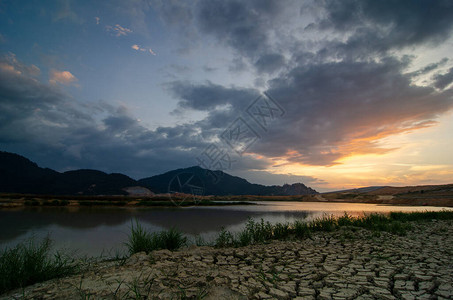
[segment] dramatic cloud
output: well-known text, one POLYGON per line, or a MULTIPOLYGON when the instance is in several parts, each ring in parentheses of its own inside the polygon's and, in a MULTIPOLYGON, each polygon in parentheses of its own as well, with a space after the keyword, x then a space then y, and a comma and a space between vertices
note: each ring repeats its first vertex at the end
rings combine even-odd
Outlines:
POLYGON ((450 68, 448 72, 445 74, 439 74, 434 76, 435 83, 434 84, 436 88, 443 89, 450 85, 453 81, 453 68, 450 68))
MULTIPOLYGON (((191 166, 197 164, 195 159, 209 143, 200 135, 201 130, 198 125, 186 124, 169 127, 159 127, 154 130, 150 130, 143 126, 140 121, 133 117, 126 106, 115 107, 104 102, 89 104, 76 101, 54 86, 40 83, 24 70, 34 70, 15 60, 17 66, 21 66, 21 73, 10 63, 11 57, 0 60, 0 123, 0 145, 3 150, 19 153, 37 161, 42 165, 60 170, 79 168, 94 168, 110 172, 121 172, 139 178, 176 168, 191 166)), ((263 167, 266 162, 247 158, 247 166, 263 167)))
MULTIPOLYGON (((411 74, 403 74, 410 61, 400 61, 395 58, 388 58, 378 62, 343 62, 319 64, 294 68, 287 74, 271 81, 269 92, 281 105, 286 111, 285 116, 274 122, 267 133, 251 150, 266 157, 285 157, 289 162, 313 165, 334 165, 341 158, 356 154, 385 153, 391 150, 381 146, 376 142, 381 138, 434 125, 437 116, 453 108, 452 91, 438 92, 431 87, 423 87, 412 85, 411 74)), ((180 100, 180 107, 209 112, 208 117, 197 124, 206 132, 217 134, 231 122, 256 98, 257 91, 217 85, 210 83, 202 85, 177 82, 171 84, 171 90, 180 100)))
MULTIPOLYGON (((284 68, 286 72, 269 81, 269 91, 287 111, 285 117, 274 125, 267 136, 251 150, 268 157, 285 157, 291 162, 318 165, 332 165, 345 156, 370 153, 385 153, 392 150, 379 145, 378 141, 384 137, 433 125, 437 116, 453 107, 452 91, 438 92, 431 87, 422 87, 413 84, 412 77, 425 74, 446 63, 447 58, 411 74, 405 72, 412 60, 408 55, 398 58, 387 52, 393 49, 421 45, 430 46, 439 44, 450 35, 453 24, 453 5, 443 1, 421 1, 414 5, 404 1, 334 1, 318 2, 320 7, 316 22, 306 27, 302 34, 310 35, 315 29, 331 33, 324 39, 319 39, 310 46, 317 52, 311 52, 298 33, 282 34, 281 17, 284 11, 283 5, 267 2, 263 5, 257 2, 222 1, 218 2, 200 1, 195 13, 200 31, 214 36, 252 62, 258 73, 271 73, 284 68), (283 55, 269 52, 276 45, 292 55, 288 62, 283 55)), ((240 99, 253 99, 250 92, 211 84, 201 85, 186 83, 182 85, 174 85, 172 90, 180 99, 180 107, 210 111, 204 123, 205 130, 211 130, 223 119, 242 111, 240 99)), ((446 74, 435 76, 435 88, 446 88, 452 81, 451 71, 446 74)))
POLYGON ((271 156, 278 156, 285 151, 290 155, 290 161, 311 164, 329 165, 335 163, 339 158, 356 154, 377 153, 384 153, 389 150, 381 147, 376 141, 387 136, 433 125, 433 121, 440 114, 453 108, 452 91, 440 93, 430 87, 421 87, 413 85, 410 76, 402 74, 407 64, 389 57, 381 62, 347 62, 329 63, 295 68, 285 76, 271 81, 269 92, 288 111, 280 123, 271 129, 269 143, 256 144, 259 152, 271 156))
POLYGON ((243 89, 232 87, 228 88, 208 82, 203 85, 190 84, 189 82, 178 82, 180 81, 169 84, 170 91, 178 98, 181 99, 178 104, 181 108, 188 109, 186 108, 192 109, 208 111, 227 105, 231 105, 235 108, 243 107, 244 108, 259 95, 256 90, 248 89, 243 89))
MULTIPOLYGON (((277 166, 297 165, 330 166, 341 164, 347 157, 363 154, 384 154, 394 151, 396 147, 382 142, 385 138, 437 125, 440 116, 453 109, 453 67, 448 48, 452 41, 453 19, 453 5, 451 1, 374 0, 316 1, 227 0, 171 1, 155 0, 120 2, 114 25, 105 27, 110 34, 123 39, 108 39, 116 48, 156 55, 152 49, 142 45, 161 45, 165 51, 138 75, 149 74, 153 87, 139 92, 125 89, 121 101, 129 101, 128 96, 142 98, 150 97, 155 107, 165 106, 172 118, 194 114, 194 119, 180 119, 172 126, 157 126, 152 131, 135 118, 128 105, 118 106, 104 102, 87 104, 71 98, 60 90, 77 83, 77 78, 63 67, 52 65, 48 85, 39 82, 40 69, 34 65, 21 63, 11 54, 0 59, 0 143, 4 150, 15 150, 32 158, 42 156, 41 162, 60 169, 85 167, 124 172, 135 177, 195 164, 195 159, 211 142, 219 142, 220 135, 239 116, 246 116, 246 109, 262 91, 268 92, 285 110, 285 115, 272 121, 266 131, 247 119, 261 137, 235 164, 232 171, 238 174, 249 174, 260 180, 273 177, 262 170, 277 166), (169 69, 179 77, 165 77, 169 69), (133 30, 135 35, 133 42, 127 37, 133 30), (128 24, 128 28, 115 23, 128 24)), ((69 1, 61 1, 60 18, 75 18, 69 1)), ((302 180, 321 185, 324 181, 308 176, 299 178, 277 176, 282 180, 302 180)), ((127 62, 134 73, 143 55, 132 55, 127 62)), ((129 78, 126 66, 114 76, 106 76, 106 87, 110 78, 129 78)), ((82 69, 65 64, 81 78, 82 69)), ((111 51, 109 59, 117 58, 119 51, 111 51)), ((105 15, 94 18, 98 25, 101 17, 105 26, 105 15)), ((143 107, 132 100, 136 110, 143 107)), ((107 97, 120 89, 106 92, 107 97)))
POLYGON ((349 46, 356 46, 365 47, 369 50, 385 51, 391 48, 397 48, 425 43, 437 44, 445 40, 449 35, 453 27, 453 3, 446 1, 437 1, 423 0, 415 2, 408 0, 389 0, 385 1, 361 0, 354 0, 340 1, 330 0, 323 2, 327 17, 319 22, 316 27, 323 29, 333 29, 337 31, 355 33, 346 41, 349 46))
POLYGON ((72 74, 68 71, 62 71, 54 70, 54 69, 50 71, 49 78, 50 76, 49 82, 52 84, 56 84, 57 82, 65 85, 69 85, 74 83, 78 81, 78 79, 72 74))
POLYGON ((285 65, 285 58, 283 55, 279 54, 268 54, 260 57, 255 64, 256 67, 259 72, 267 73, 271 73, 276 71, 278 70, 285 65))
POLYGON ((212 1, 204 0, 199 3, 197 11, 198 22, 201 32, 213 35, 221 41, 237 50, 243 55, 252 56, 267 51, 270 47, 269 42, 269 36, 274 27, 274 21, 285 4, 284 1, 237 1, 233 0, 221 1, 212 1))

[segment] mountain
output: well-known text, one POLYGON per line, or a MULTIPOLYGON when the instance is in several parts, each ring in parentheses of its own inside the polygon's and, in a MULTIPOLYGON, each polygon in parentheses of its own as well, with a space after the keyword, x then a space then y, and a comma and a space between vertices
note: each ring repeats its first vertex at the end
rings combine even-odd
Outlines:
POLYGON ((103 172, 95 170, 78 170, 61 173, 47 168, 41 168, 35 163, 22 156, 16 154, 0 151, 0 192, 21 193, 47 194, 64 195, 125 195, 128 193, 121 189, 129 186, 136 185, 136 181, 128 176, 121 174, 107 174, 103 172))
POLYGON ((338 190, 336 191, 326 192, 323 194, 336 193, 367 193, 382 189, 383 188, 387 186, 369 186, 367 187, 358 188, 352 189, 338 190))
POLYGON ((242 178, 228 174, 222 171, 212 171, 204 169, 198 166, 188 168, 180 169, 167 172, 163 174, 142 179, 138 181, 139 185, 146 187, 156 193, 166 193, 170 191, 178 191, 187 193, 191 193, 199 187, 204 195, 300 195, 317 194, 317 192, 301 183, 298 183, 290 185, 286 184, 282 186, 266 186, 258 184, 253 184, 242 178))
POLYGON ((206 195, 298 195, 317 194, 317 192, 301 183, 279 186, 266 186, 258 184, 253 184, 242 178, 230 175, 221 171, 211 171, 197 166, 188 168, 174 170, 158 175, 142 179, 137 181, 125 175, 118 173, 109 174, 96 170, 81 169, 62 173, 46 168, 41 168, 35 163, 20 155, 0 151, 0 192, 39 194, 72 195, 127 195, 126 189, 132 187, 136 189, 142 187, 149 189, 152 193, 166 193, 170 192, 189 193, 196 193, 206 195))
POLYGON ((367 187, 355 189, 324 193, 319 196, 327 201, 363 203, 369 203, 395 205, 420 205, 443 206, 453 207, 453 184, 445 184, 441 185, 424 185, 416 186, 394 187, 390 186, 374 187, 367 187))
POLYGON ((44 187, 52 183, 58 177, 60 173, 47 168, 41 168, 35 163, 22 156, 16 154, 0 151, 0 191, 7 192, 36 193, 44 193, 46 192, 44 187))
POLYGON ((345 190, 335 191, 323 193, 323 195, 346 194, 350 195, 354 194, 359 195, 378 195, 397 196, 408 195, 421 194, 430 195, 452 193, 453 191, 453 184, 445 184, 441 185, 429 185, 407 186, 402 187, 386 186, 372 186, 345 190))
POLYGON ((81 170, 70 171, 62 173, 58 181, 54 182, 52 188, 52 193, 59 194, 73 194, 96 195, 128 195, 123 189, 131 186, 136 185, 136 181, 128 176, 118 173, 109 174, 95 170, 83 169, 81 170))

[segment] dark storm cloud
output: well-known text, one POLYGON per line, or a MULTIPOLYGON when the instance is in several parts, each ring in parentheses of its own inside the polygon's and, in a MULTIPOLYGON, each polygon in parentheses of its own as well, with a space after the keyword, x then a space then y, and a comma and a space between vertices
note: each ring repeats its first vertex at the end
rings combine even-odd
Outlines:
POLYGON ((290 155, 290 161, 324 165, 333 164, 337 158, 356 153, 382 153, 388 150, 379 147, 374 141, 379 138, 421 127, 432 125, 429 121, 453 107, 452 92, 439 93, 430 87, 421 87, 413 85, 410 76, 402 74, 407 63, 388 58, 379 63, 359 62, 340 62, 294 68, 288 75, 271 81, 269 92, 286 109, 287 113, 280 123, 273 127, 269 136, 269 143, 264 142, 257 144, 257 152, 271 156, 276 156, 284 152, 281 146, 274 148, 272 144, 285 145, 286 151, 296 151, 290 155))
MULTIPOLYGON (((358 0, 313 2, 310 6, 298 2, 284 1, 242 1, 228 0, 226 1, 200 1, 193 11, 199 31, 215 38, 236 51, 243 57, 249 60, 259 73, 271 72, 285 64, 283 57, 278 55, 282 49, 289 50, 294 59, 299 63, 304 62, 309 64, 330 59, 340 60, 345 59, 353 60, 357 59, 366 60, 372 59, 374 55, 385 56, 389 50, 402 48, 407 46, 436 45, 443 42, 450 34, 453 27, 453 3, 446 1, 420 1, 402 0, 388 1, 358 0), (309 7, 311 11, 317 11, 316 22, 302 29, 295 26, 289 31, 285 18, 288 10, 301 8, 301 19, 309 7), (311 40, 300 40, 300 33, 319 35, 320 30, 328 33, 331 37, 311 43, 316 46, 314 52, 304 48, 311 40)), ((296 18, 292 24, 298 23, 296 18)))
MULTIPOLYGON (((285 116, 273 123, 268 132, 250 150, 267 157, 287 157, 288 161, 314 165, 335 165, 338 159, 348 155, 362 153, 384 153, 393 149, 381 148, 374 140, 394 134, 434 125, 432 121, 439 115, 453 107, 452 93, 448 91, 441 93, 432 88, 413 85, 411 81, 412 75, 403 73, 410 63, 408 59, 385 58, 378 62, 335 62, 296 67, 285 75, 270 81, 270 87, 268 91, 286 110, 285 116)), ((227 88, 209 83, 205 85, 195 85, 174 83, 173 87, 183 106, 209 112, 208 116, 197 124, 204 134, 211 137, 217 134, 244 110, 244 104, 252 103, 254 91, 237 88, 227 88), (215 108, 229 103, 229 108, 220 110, 215 108)))
POLYGON ((272 73, 278 70, 285 65, 285 58, 282 54, 272 53, 274 54, 269 54, 261 56, 257 61, 256 60, 255 66, 259 72, 270 73, 272 73))
POLYGON ((349 0, 343 1, 327 0, 324 7, 328 16, 315 27, 326 29, 332 29, 342 32, 355 32, 347 43, 352 46, 366 46, 360 42, 366 41, 371 43, 370 48, 383 51, 393 48, 429 43, 436 44, 444 41, 450 34, 453 26, 453 2, 438 0, 439 1, 423 0, 418 1, 406 0, 388 0, 384 1, 364 0, 349 0))
MULTIPOLYGON (((412 77, 424 75, 446 63, 447 58, 409 74, 405 72, 414 58, 409 56, 393 57, 388 51, 406 47, 438 45, 450 36, 453 25, 453 4, 445 1, 336 1, 314 2, 323 7, 316 23, 307 27, 305 32, 313 34, 320 30, 332 33, 330 37, 315 43, 319 50, 310 51, 302 41, 274 33, 281 28, 276 24, 280 19, 281 6, 276 5, 264 10, 254 1, 244 2, 229 1, 215 2, 200 1, 198 8, 198 23, 201 31, 215 37, 241 54, 236 60, 250 60, 259 73, 271 72, 283 66, 287 72, 269 81, 270 87, 269 91, 282 105, 288 113, 270 129, 269 134, 251 150, 269 157, 287 156, 289 161, 318 165, 331 165, 344 156, 359 153, 384 153, 391 150, 379 147, 375 140, 391 135, 432 125, 437 116, 452 108, 452 96, 450 91, 438 92, 432 87, 423 87, 412 84, 412 77), (290 50, 292 58, 287 62, 278 54, 270 54, 272 34, 278 38, 284 36, 279 42, 290 50)), ((194 109, 211 110, 202 128, 207 128, 215 122, 217 113, 221 116, 228 116, 226 111, 216 112, 217 105, 229 103, 233 112, 238 102, 223 94, 223 87, 216 86, 209 90, 210 98, 218 99, 210 105, 198 105, 208 101, 196 100, 199 94, 193 93, 190 98, 180 92, 181 104, 194 109)), ((445 88, 451 82, 450 73, 435 76, 435 83, 438 88, 445 88)), ((189 91, 200 91, 201 100, 205 85, 190 87, 189 91)), ((229 94, 240 97, 235 93, 229 90, 229 94)))
POLYGON ((204 33, 211 34, 221 41, 237 50, 244 55, 254 55, 265 51, 270 48, 269 41, 269 30, 274 26, 274 19, 278 14, 284 4, 282 1, 272 1, 268 0, 264 1, 254 0, 250 1, 222 0, 217 0, 213 1, 207 0, 201 0, 197 7, 197 13, 199 28, 204 33))
POLYGON ((3 150, 16 152, 37 161, 42 165, 62 170, 77 168, 96 168, 111 172, 123 172, 129 175, 140 177, 183 166, 195 165, 194 158, 205 145, 195 127, 184 125, 172 127, 161 127, 153 131, 147 129, 129 114, 126 107, 114 107, 105 103, 91 105, 79 103, 53 86, 40 83, 24 71, 23 65, 4 56, 0 61, 0 145, 3 150), (101 115, 105 116, 98 121, 101 115))
POLYGON ((178 104, 181 108, 190 109, 194 109, 204 111, 210 111, 216 108, 227 105, 232 105, 236 107, 247 106, 251 100, 256 98, 258 94, 256 90, 230 87, 225 87, 208 82, 205 84, 200 85, 187 82, 176 81, 168 85, 170 91, 179 99, 181 99, 178 104))
POLYGON ((284 65, 284 58, 281 54, 273 53, 274 44, 271 40, 272 33, 280 27, 279 20, 281 13, 292 2, 288 1, 258 0, 244 1, 231 0, 221 1, 201 0, 195 6, 179 1, 168 1, 157 6, 161 12, 161 16, 167 24, 178 25, 182 31, 188 31, 193 24, 200 34, 190 34, 191 38, 203 36, 212 36, 223 45, 229 46, 240 54, 229 67, 230 71, 243 71, 248 67, 243 58, 250 60, 252 66, 256 67, 259 72, 271 73, 284 65))
POLYGON ((453 27, 453 3, 449 1, 432 1, 426 0, 422 1, 400 0, 376 1, 370 0, 360 1, 356 0, 321 2, 325 13, 317 22, 306 27, 314 32, 318 30, 336 33, 345 38, 339 38, 327 40, 319 44, 324 44, 317 52, 318 58, 341 60, 345 59, 352 60, 368 60, 383 56, 387 56, 390 51, 419 46, 435 46, 441 44, 451 35, 453 27))
POLYGON ((193 8, 195 5, 196 1, 188 0, 152 0, 150 2, 153 9, 157 11, 159 17, 163 22, 165 24, 174 29, 176 28, 179 32, 178 39, 179 46, 178 53, 183 54, 190 53, 192 49, 197 47, 199 38, 198 34, 193 25, 194 21, 194 15, 193 8))
MULTIPOLYGON (((233 110, 217 111, 212 109, 230 102, 237 106, 241 106, 241 102, 250 100, 254 90, 227 88, 208 83, 204 86, 190 88, 182 83, 175 82, 172 86, 175 93, 187 90, 182 96, 181 105, 201 110, 212 110, 209 117, 195 124, 185 124, 169 127, 159 127, 154 130, 149 130, 130 114, 126 106, 115 107, 107 103, 85 104, 78 102, 53 86, 40 83, 30 75, 36 70, 17 61, 14 56, 0 58, 0 146, 2 150, 16 152, 36 161, 42 166, 63 170, 82 168, 92 168, 110 172, 122 172, 135 178, 139 178, 178 168, 191 166, 198 163, 195 159, 208 144, 207 140, 217 135, 235 116, 233 110), (200 95, 213 96, 198 100, 200 95)), ((265 160, 249 158, 244 159, 242 166, 261 169, 268 164, 265 160)))
POLYGON ((434 76, 434 84, 436 88, 443 89, 445 88, 453 82, 453 68, 450 68, 448 72, 445 74, 438 74, 434 76))

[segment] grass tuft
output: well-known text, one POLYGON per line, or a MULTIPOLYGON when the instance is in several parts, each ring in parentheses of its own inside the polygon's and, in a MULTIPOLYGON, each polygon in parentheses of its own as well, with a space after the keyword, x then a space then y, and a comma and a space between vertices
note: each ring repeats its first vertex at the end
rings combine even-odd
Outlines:
POLYGON ((251 244, 264 243, 274 240, 286 240, 292 238, 296 238, 300 239, 310 237, 313 232, 330 232, 346 226, 354 232, 359 228, 366 229, 378 234, 383 231, 399 235, 405 235, 407 230, 411 229, 410 221, 445 220, 453 220, 453 211, 445 211, 437 212, 415 212, 409 213, 397 212, 393 212, 387 215, 385 214, 374 213, 359 217, 352 217, 346 213, 340 217, 335 217, 331 215, 325 215, 309 222, 305 222, 297 220, 293 223, 280 223, 272 224, 263 220, 259 222, 249 219, 244 229, 238 233, 234 234, 222 228, 214 242, 215 247, 235 247, 246 246, 251 244))
POLYGON ((131 232, 128 241, 126 244, 130 255, 140 252, 144 252, 148 253, 154 250, 165 249, 172 250, 176 250, 178 249, 187 243, 187 238, 178 229, 172 228, 169 230, 156 233, 151 233, 147 231, 136 221, 135 225, 132 223, 131 232))
POLYGON ((52 255, 50 254, 51 246, 51 242, 48 237, 37 243, 33 238, 27 241, 19 244, 13 248, 5 249, 0 251, 0 294, 13 289, 44 281, 54 278, 66 276, 76 272, 77 266, 72 259, 58 252, 52 255))

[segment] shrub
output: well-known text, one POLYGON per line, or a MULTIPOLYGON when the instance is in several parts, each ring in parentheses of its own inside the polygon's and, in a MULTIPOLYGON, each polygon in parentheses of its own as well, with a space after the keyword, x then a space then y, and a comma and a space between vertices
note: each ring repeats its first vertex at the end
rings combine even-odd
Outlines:
POLYGON ((223 227, 222 228, 220 232, 214 242, 216 247, 226 247, 231 246, 233 245, 235 241, 233 235, 223 227))
POLYGON ((330 215, 331 216, 324 216, 320 218, 318 218, 312 221, 309 225, 310 229, 314 231, 332 231, 336 228, 337 224, 337 221, 334 216, 330 215))
POLYGON ((295 236, 298 238, 302 238, 309 237, 310 235, 310 230, 307 223, 297 220, 293 225, 295 236))
POLYGON ((163 249, 174 250, 178 249, 183 246, 187 244, 187 239, 183 234, 183 233, 178 230, 174 228, 169 229, 171 230, 160 232, 158 239, 160 243, 160 248, 163 249))
POLYGON ((136 221, 135 227, 132 223, 131 233, 126 244, 128 248, 130 255, 143 251, 148 253, 154 250, 165 249, 172 250, 176 250, 186 244, 187 240, 183 233, 176 229, 172 228, 167 231, 163 231, 159 233, 152 233, 148 232, 136 221))
POLYGON ((278 223, 274 225, 273 230, 273 238, 278 239, 287 239, 289 236, 291 232, 290 224, 288 223, 283 223, 285 224, 279 223, 278 223))
POLYGON ((237 234, 237 236, 235 244, 238 246, 246 246, 252 243, 253 239, 253 238, 249 231, 245 230, 243 230, 237 234))
POLYGON ((58 252, 50 256, 51 242, 49 238, 45 238, 38 244, 33 238, 16 246, 16 247, 0 251, 0 293, 20 287, 24 287, 31 284, 48 280, 54 278, 66 276, 75 273, 77 266, 72 259, 58 252))

